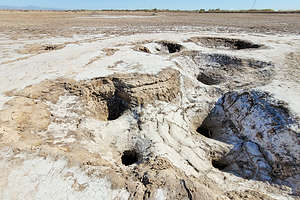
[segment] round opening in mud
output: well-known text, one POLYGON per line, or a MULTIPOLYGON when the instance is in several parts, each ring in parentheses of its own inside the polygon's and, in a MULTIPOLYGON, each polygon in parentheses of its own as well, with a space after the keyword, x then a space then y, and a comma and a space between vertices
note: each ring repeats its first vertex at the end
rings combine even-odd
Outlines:
POLYGON ((161 42, 161 45, 165 47, 165 49, 166 47, 169 53, 173 53, 180 52, 182 50, 183 46, 179 44, 175 43, 169 42, 162 41, 164 42, 161 42))
POLYGON ((208 138, 211 138, 211 136, 212 138, 211 131, 204 126, 200 126, 196 131, 202 135, 208 138))
POLYGON ((138 162, 139 158, 140 157, 138 152, 135 150, 127 150, 125 151, 124 151, 121 158, 122 162, 122 164, 125 164, 123 165, 128 166, 138 162))
POLYGON ((223 170, 227 167, 228 167, 228 164, 219 160, 213 160, 212 163, 213 167, 222 171, 223 170))
POLYGON ((193 37, 188 40, 196 43, 200 43, 200 44, 209 48, 224 49, 238 50, 247 49, 257 49, 264 46, 261 44, 256 44, 250 41, 245 40, 228 38, 208 37, 193 37))
POLYGON ((122 99, 117 96, 114 97, 108 101, 108 120, 115 120, 119 118, 125 111, 128 108, 126 104, 122 99))

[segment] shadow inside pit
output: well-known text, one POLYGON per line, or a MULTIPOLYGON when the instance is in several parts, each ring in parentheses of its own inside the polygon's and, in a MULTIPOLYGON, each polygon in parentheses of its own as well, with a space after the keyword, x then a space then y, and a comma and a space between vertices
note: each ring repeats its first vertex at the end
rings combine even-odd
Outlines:
POLYGON ((122 164, 126 166, 128 166, 134 164, 138 162, 141 156, 139 154, 135 149, 131 149, 133 150, 128 150, 124 151, 121 157, 122 164))
POLYGON ((119 118, 128 108, 127 102, 126 104, 123 99, 117 96, 112 97, 114 98, 108 100, 107 104, 108 108, 108 120, 115 120, 119 118))
POLYGON ((163 41, 159 43, 164 47, 166 47, 169 53, 173 53, 180 52, 183 48, 183 46, 179 44, 171 42, 163 41))
POLYGON ((252 42, 245 40, 229 38, 215 37, 193 37, 188 40, 189 41, 199 43, 204 46, 209 48, 222 49, 238 50, 249 49, 257 49, 262 47, 265 45, 260 44, 256 44, 252 42))

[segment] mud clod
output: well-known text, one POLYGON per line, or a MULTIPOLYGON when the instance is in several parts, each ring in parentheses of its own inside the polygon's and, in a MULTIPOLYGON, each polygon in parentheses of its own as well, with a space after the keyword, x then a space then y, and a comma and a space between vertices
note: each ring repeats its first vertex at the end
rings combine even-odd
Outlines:
POLYGON ((147 47, 138 45, 139 46, 135 46, 133 49, 136 51, 147 53, 151 53, 151 52, 147 47))

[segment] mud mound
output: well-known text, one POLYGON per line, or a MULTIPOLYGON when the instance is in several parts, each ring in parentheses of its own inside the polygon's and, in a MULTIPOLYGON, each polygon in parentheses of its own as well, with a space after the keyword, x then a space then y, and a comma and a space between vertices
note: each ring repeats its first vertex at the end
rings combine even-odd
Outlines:
POLYGON ((182 51, 184 47, 181 45, 177 43, 168 41, 160 41, 156 42, 152 42, 148 43, 146 42, 142 44, 139 44, 134 47, 133 46, 133 50, 146 53, 159 54, 171 54, 176 53, 182 51))
POLYGON ((215 168, 249 179, 268 181, 279 184, 285 184, 294 188, 296 194, 300 190, 300 185, 297 180, 300 174, 300 134, 299 130, 300 126, 293 117, 284 103, 275 99, 267 93, 256 91, 244 91, 240 92, 230 92, 225 94, 217 103, 209 115, 204 121, 197 131, 206 136, 235 146, 222 157, 213 159, 212 163, 215 168))
POLYGON ((134 47, 133 50, 146 53, 151 53, 151 52, 147 47, 140 45, 138 45, 134 47))
POLYGON ((116 74, 106 77, 100 77, 89 80, 79 81, 78 82, 70 79, 59 79, 52 81, 47 80, 37 85, 29 86, 20 91, 10 91, 5 94, 9 96, 19 96, 32 99, 52 102, 52 103, 56 104, 60 96, 65 95, 74 95, 80 97, 80 98, 85 106, 86 114, 101 120, 114 120, 118 118, 127 110, 135 107, 153 103, 157 100, 169 102, 176 98, 179 92, 179 77, 180 73, 176 70, 170 69, 166 69, 155 75, 151 75, 135 73, 127 74, 116 74))
POLYGON ((114 120, 121 116, 127 109, 140 105, 154 102, 155 100, 170 101, 176 97, 179 90, 179 72, 175 70, 165 70, 156 75, 146 75, 134 73, 134 74, 115 75, 108 77, 101 77, 86 81, 76 82, 65 82, 65 88, 71 93, 82 97, 87 106, 87 108, 93 115, 102 120, 114 120))
POLYGON ((257 49, 262 47, 264 46, 260 44, 256 44, 249 41, 244 40, 227 38, 209 37, 193 37, 188 40, 189 42, 193 42, 199 45, 204 46, 209 48, 224 49, 236 50, 249 49, 257 49))

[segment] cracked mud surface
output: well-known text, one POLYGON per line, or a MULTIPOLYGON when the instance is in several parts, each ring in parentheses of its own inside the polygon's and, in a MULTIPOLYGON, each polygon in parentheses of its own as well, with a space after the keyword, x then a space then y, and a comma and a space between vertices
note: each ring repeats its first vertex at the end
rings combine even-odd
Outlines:
MULTIPOLYGON (((111 33, 79 36, 72 39, 56 35, 51 43, 41 38, 37 41, 23 38, 22 45, 0 34, 0 41, 15 45, 16 51, 9 51, 4 44, 0 60, 0 199, 137 199, 160 200, 164 199, 221 200, 255 199, 280 200, 299 199, 300 191, 300 105, 300 86, 299 81, 300 37, 292 34, 281 35, 253 34, 237 32, 200 31, 194 32, 185 25, 186 32, 171 31, 167 32, 134 34, 130 33, 111 33), (260 49, 254 45, 264 45, 260 49)), ((96 19, 80 19, 89 22, 96 19)), ((135 22, 147 20, 142 17, 135 22)), ((114 23, 114 19, 105 19, 114 23)))

